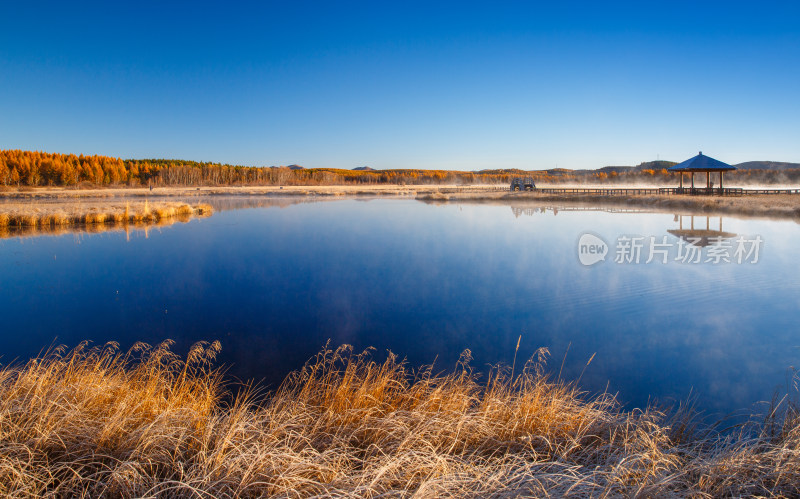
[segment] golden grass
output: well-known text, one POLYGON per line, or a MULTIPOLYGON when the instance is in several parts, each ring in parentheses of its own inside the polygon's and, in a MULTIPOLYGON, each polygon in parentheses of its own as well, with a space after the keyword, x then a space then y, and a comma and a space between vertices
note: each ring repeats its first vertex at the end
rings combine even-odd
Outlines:
POLYGON ((35 214, 20 214, 11 217, 10 224, 22 227, 36 227, 39 221, 39 217, 35 214))
POLYGON ((160 220, 174 217, 177 213, 173 207, 161 207, 163 208, 158 208, 154 210, 153 214, 156 220, 160 220))
POLYGON ((154 348, 139 344, 123 355, 114 344, 92 349, 82 345, 67 354, 60 348, 23 365, 0 370, 0 495, 20 497, 106 497, 167 496, 215 497, 400 496, 438 497, 489 496, 685 496, 708 497, 754 495, 797 496, 800 492, 800 427, 791 410, 781 424, 774 419, 751 433, 725 437, 689 431, 686 418, 668 419, 656 410, 622 412, 611 396, 585 397, 571 384, 549 380, 538 361, 530 361, 513 380, 508 370, 494 370, 480 383, 470 369, 467 351, 453 374, 435 375, 427 368, 414 373, 394 356, 379 364, 367 352, 357 355, 348 347, 325 351, 287 379, 277 391, 257 400, 247 389, 234 396, 224 390, 221 372, 211 366, 220 344, 196 344, 184 361, 171 352, 168 341, 154 348))
MULTIPOLYGON (((491 188, 483 185, 459 186, 452 184, 418 185, 374 184, 357 184, 353 185, 325 185, 243 186, 184 187, 177 186, 159 187, 152 191, 145 187, 98 187, 94 188, 32 187, 10 188, 4 192, 0 188, 0 199, 81 199, 119 197, 147 197, 153 199, 181 196, 182 197, 215 195, 256 196, 313 196, 332 197, 365 195, 370 196, 413 196, 421 192, 439 191, 441 189, 484 191, 491 188)), ((500 190, 507 190, 507 184, 503 184, 500 190)))
POLYGON ((213 209, 211 205, 206 203, 202 203, 194 206, 194 215, 199 216, 209 216, 213 213, 213 209))
MULTIPOLYGON (((188 221, 192 216, 203 217, 212 215, 213 210, 209 204, 199 204, 194 207, 184 203, 165 202, 152 204, 146 200, 142 203, 134 203, 126 202, 124 206, 111 203, 102 203, 96 206, 87 206, 82 203, 42 205, 28 203, 8 204, 0 204, 0 228, 14 228, 17 232, 37 228, 44 232, 50 232, 52 228, 70 226, 83 226, 88 227, 152 223, 164 224, 171 220, 188 221)), ((4 235, 15 235, 12 230, 3 230, 4 235)))

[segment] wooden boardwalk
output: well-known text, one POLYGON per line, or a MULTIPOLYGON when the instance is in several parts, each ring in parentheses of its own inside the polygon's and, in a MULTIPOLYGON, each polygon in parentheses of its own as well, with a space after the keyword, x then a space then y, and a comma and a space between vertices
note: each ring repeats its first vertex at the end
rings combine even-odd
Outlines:
POLYGON ((546 194, 580 194, 589 195, 612 196, 637 195, 653 195, 660 194, 661 189, 657 188, 538 188, 534 191, 546 194))
POLYGON ((743 188, 725 188, 703 187, 678 187, 676 188, 663 188, 659 189, 661 194, 676 195, 705 195, 738 196, 747 194, 743 188))
POLYGON ((545 194, 580 194, 585 195, 608 196, 649 195, 719 195, 728 196, 761 195, 800 194, 800 189, 755 189, 733 188, 706 188, 677 187, 673 188, 538 188, 533 191, 545 194))
POLYGON ((800 194, 800 189, 745 189, 744 192, 746 194, 800 194))

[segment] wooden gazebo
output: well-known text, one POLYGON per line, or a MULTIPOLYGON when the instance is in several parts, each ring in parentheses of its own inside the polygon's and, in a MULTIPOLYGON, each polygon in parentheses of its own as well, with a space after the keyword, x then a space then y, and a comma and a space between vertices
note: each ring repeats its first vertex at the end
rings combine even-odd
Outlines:
POLYGON ((723 175, 725 171, 734 171, 736 168, 728 164, 704 155, 700 152, 698 155, 681 163, 669 168, 668 171, 680 173, 680 185, 676 193, 693 194, 715 194, 724 195, 726 191, 723 184, 723 175), (706 172, 706 188, 695 188, 694 177, 697 172, 706 172), (719 173, 719 188, 713 188, 711 181, 711 173, 719 173), (691 176, 691 188, 685 188, 683 183, 684 173, 689 173, 691 176))

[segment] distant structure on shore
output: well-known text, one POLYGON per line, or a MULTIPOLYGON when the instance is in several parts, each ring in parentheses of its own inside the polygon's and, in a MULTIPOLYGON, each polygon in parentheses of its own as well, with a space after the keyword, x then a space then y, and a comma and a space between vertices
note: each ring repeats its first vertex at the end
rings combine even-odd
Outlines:
POLYGON ((698 155, 683 162, 669 168, 668 171, 680 173, 680 185, 677 193, 684 193, 683 178, 685 172, 691 174, 691 190, 685 193, 696 194, 717 194, 721 195, 725 194, 723 183, 723 174, 727 171, 735 171, 736 167, 704 155, 701 150, 698 155), (701 173, 706 172, 706 185, 705 189, 695 189, 694 174, 699 172, 701 173), (711 173, 719 173, 719 187, 715 190, 711 181, 711 173))

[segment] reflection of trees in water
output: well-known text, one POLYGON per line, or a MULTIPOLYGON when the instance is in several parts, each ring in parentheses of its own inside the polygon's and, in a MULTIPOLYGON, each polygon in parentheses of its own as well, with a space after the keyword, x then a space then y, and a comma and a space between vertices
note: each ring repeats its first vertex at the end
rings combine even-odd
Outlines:
POLYGON ((59 226, 0 226, 0 239, 48 236, 58 236, 70 234, 76 235, 93 234, 112 232, 126 232, 126 239, 130 240, 131 235, 138 233, 148 238, 150 230, 158 230, 179 223, 185 223, 191 220, 191 216, 179 216, 172 218, 146 223, 118 223, 90 224, 59 226))
POLYGON ((182 202, 193 206, 199 203, 206 203, 211 205, 215 211, 226 211, 239 209, 276 207, 283 208, 298 204, 337 200, 342 198, 315 197, 303 195, 275 196, 251 196, 235 195, 231 196, 219 195, 207 196, 197 195, 195 196, 140 196, 130 197, 124 196, 94 199, 96 198, 46 198, 31 200, 24 200, 14 199, 8 200, 0 198, 0 208, 4 205, 18 205, 28 203, 39 205, 62 205, 88 207, 97 206, 105 206, 110 203, 123 204, 127 201, 134 201, 142 204, 146 199, 152 202, 182 202))
MULTIPOLYGON (((226 211, 242 209, 261 208, 273 208, 271 207, 284 208, 299 204, 314 203, 326 201, 333 201, 336 199, 331 199, 303 196, 256 196, 252 197, 248 196, 210 196, 208 197, 203 197, 201 201, 211 205, 215 211, 226 211)), ((196 202, 198 198, 192 198, 196 202)))
MULTIPOLYGON (((34 237, 46 235, 89 234, 126 231, 128 239, 133 232, 143 232, 146 238, 150 229, 168 226, 177 222, 184 223, 189 221, 193 216, 179 214, 175 217, 143 222, 118 222, 108 219, 103 223, 75 224, 52 224, 0 225, 0 238, 34 237)), ((214 212, 258 208, 285 208, 293 205, 338 200, 342 198, 325 198, 302 196, 183 196, 176 196, 167 198, 156 198, 160 201, 175 203, 181 202, 193 205, 203 203, 211 205, 214 212)), ((67 206, 71 209, 77 207, 81 212, 93 207, 107 207, 110 203, 109 199, 85 199, 71 200, 65 204, 63 199, 45 199, 34 201, 36 205, 50 204, 56 206, 67 206)), ((12 203, 0 203, 0 207, 11 205, 17 207, 22 203, 16 201, 12 203)), ((128 198, 114 198, 113 203, 124 203, 128 198)), ((137 197, 136 202, 143 202, 137 197)))
POLYGON ((529 216, 536 214, 544 214, 549 210, 556 216, 560 212, 585 212, 589 211, 596 212, 598 211, 612 213, 650 213, 650 211, 645 209, 635 208, 606 207, 594 206, 579 206, 557 205, 542 205, 544 206, 529 207, 511 206, 512 212, 517 219, 522 215, 529 216))

